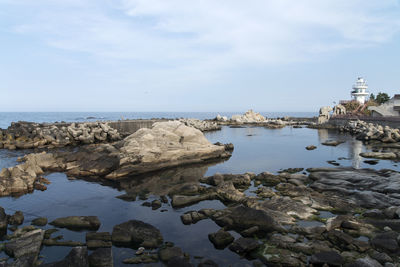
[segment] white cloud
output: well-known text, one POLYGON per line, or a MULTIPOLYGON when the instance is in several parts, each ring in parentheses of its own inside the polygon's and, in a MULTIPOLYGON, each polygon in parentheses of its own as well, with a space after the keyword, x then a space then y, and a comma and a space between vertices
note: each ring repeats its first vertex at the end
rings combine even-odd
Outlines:
POLYGON ((2 1, 22 7, 27 4, 36 14, 22 19, 23 23, 15 26, 20 33, 39 35, 49 45, 64 49, 86 52, 102 58, 139 60, 154 64, 179 67, 195 64, 209 66, 224 66, 234 64, 258 64, 281 63, 312 59, 317 54, 353 47, 379 44, 389 40, 400 30, 399 1, 387 0, 378 1, 372 0, 278 0, 256 0, 246 1, 238 0, 224 1, 208 0, 198 1, 176 0, 131 0, 109 1, 82 0, 56 1, 44 0, 30 1, 2 1))

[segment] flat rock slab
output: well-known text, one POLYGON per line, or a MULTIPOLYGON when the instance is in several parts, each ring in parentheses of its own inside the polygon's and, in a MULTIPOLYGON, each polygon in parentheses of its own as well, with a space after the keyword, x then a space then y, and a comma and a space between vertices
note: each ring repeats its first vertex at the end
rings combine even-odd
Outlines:
POLYGON ((89 256, 89 263, 91 267, 113 267, 113 258, 112 249, 110 248, 98 248, 90 255, 89 256))
POLYGON ((98 230, 101 224, 97 216, 67 216, 69 217, 58 218, 50 223, 51 225, 62 228, 66 228, 72 230, 98 230))
POLYGON ((163 238, 159 230, 153 226, 147 223, 141 221, 135 220, 131 220, 124 223, 114 226, 112 234, 112 242, 118 246, 135 247, 155 248, 160 246, 163 242, 163 238))

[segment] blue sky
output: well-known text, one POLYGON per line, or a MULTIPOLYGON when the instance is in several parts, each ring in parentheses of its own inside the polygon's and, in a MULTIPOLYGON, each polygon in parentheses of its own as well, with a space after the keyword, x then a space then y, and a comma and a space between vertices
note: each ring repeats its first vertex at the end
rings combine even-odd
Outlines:
POLYGON ((0 111, 242 111, 252 108, 258 111, 314 111, 341 99, 349 99, 351 87, 358 75, 367 78, 371 92, 385 91, 392 95, 400 92, 400 0, 254 0, 250 1, 182 0, 0 0, 0 88, 1 98, 0 111))

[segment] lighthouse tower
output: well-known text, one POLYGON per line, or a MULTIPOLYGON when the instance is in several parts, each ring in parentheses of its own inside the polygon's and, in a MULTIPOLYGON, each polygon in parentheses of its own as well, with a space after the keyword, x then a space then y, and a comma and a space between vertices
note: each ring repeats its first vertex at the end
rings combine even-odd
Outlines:
POLYGON ((351 94, 353 98, 361 104, 364 104, 366 99, 366 97, 370 94, 366 91, 368 87, 368 86, 366 82, 363 77, 358 77, 357 81, 356 82, 353 86, 351 94))

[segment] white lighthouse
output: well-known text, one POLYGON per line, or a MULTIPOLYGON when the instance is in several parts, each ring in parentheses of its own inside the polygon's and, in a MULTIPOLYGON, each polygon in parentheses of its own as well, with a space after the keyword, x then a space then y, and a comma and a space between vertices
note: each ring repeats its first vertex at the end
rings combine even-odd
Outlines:
POLYGON ((366 82, 363 77, 358 77, 356 83, 357 84, 354 84, 352 89, 353 89, 351 93, 352 97, 361 104, 364 104, 366 99, 366 97, 370 94, 366 91, 368 88, 368 86, 366 82))

